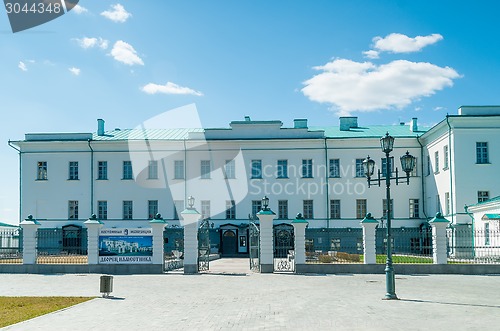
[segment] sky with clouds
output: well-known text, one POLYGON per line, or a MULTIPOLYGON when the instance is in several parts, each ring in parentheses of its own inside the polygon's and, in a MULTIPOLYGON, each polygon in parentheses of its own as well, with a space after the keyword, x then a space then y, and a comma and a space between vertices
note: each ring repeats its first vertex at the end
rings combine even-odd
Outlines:
POLYGON ((257 0, 175 1, 168 0, 134 1, 80 0, 79 5, 64 15, 50 22, 22 32, 12 33, 5 8, 0 8, 0 86, 1 118, 5 128, 0 133, 2 162, 0 166, 0 222, 18 222, 18 153, 7 146, 7 141, 23 139, 26 132, 95 132, 97 118, 105 118, 107 128, 131 128, 167 110, 195 102, 203 125, 207 127, 226 127, 231 120, 242 120, 246 114, 257 120, 278 119, 291 126, 294 118, 308 118, 310 125, 338 125, 338 115, 359 116, 360 125, 399 123, 418 116, 420 123, 431 125, 442 120, 447 113, 454 114, 461 105, 485 105, 498 104, 500 61, 499 29, 496 23, 499 6, 496 1, 398 1, 394 0, 316 1, 257 0))

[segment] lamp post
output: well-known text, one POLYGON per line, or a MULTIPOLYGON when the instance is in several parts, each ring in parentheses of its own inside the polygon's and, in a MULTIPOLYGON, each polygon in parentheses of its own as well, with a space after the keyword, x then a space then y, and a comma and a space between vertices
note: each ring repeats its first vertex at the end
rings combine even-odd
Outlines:
MULTIPOLYGON (((386 235, 387 243, 387 253, 385 273, 386 273, 386 290, 385 299, 390 300, 398 298, 395 292, 395 276, 393 267, 392 254, 391 214, 390 183, 391 180, 396 180, 396 185, 398 185, 400 180, 404 178, 399 177, 397 167, 395 170, 395 177, 391 177, 391 165, 390 156, 389 156, 393 149, 395 139, 387 132, 385 136, 380 139, 382 151, 385 153, 385 163, 386 167, 385 171, 386 193, 386 211, 387 219, 386 223, 387 229, 386 235)), ((363 162, 363 167, 368 183, 368 187, 372 183, 377 183, 380 187, 381 179, 381 172, 379 168, 377 178, 373 179, 370 177, 374 174, 375 162, 368 156, 363 162)), ((407 150, 406 154, 400 157, 401 165, 403 170, 406 174, 406 183, 409 184, 409 176, 415 165, 415 159, 407 150)))

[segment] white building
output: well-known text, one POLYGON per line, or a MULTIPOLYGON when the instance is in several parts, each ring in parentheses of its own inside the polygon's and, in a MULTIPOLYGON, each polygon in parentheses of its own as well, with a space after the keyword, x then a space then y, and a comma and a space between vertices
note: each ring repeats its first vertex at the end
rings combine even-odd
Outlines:
POLYGON ((212 227, 237 238, 238 252, 246 251, 247 233, 241 229, 251 215, 259 211, 261 198, 266 194, 270 199, 270 206, 277 214, 276 224, 289 223, 299 211, 309 220, 309 228, 359 228, 359 221, 369 212, 380 220, 384 215, 385 181, 369 188, 360 163, 369 155, 385 170, 385 156, 380 149, 380 138, 388 131, 395 139, 392 167, 400 167, 398 158, 408 151, 418 159, 409 184, 391 182, 394 227, 417 227, 440 211, 454 224, 469 223, 470 219, 463 210, 463 206, 500 194, 500 180, 495 170, 500 162, 500 106, 494 107, 460 107, 458 115, 450 115, 432 128, 420 128, 415 117, 410 124, 379 126, 361 125, 356 117, 341 117, 339 126, 309 126, 306 119, 295 119, 293 127, 285 127, 281 121, 253 121, 247 116, 244 121, 232 121, 229 128, 104 130, 104 121, 99 119, 97 133, 56 133, 26 134, 25 140, 10 142, 20 149, 21 216, 31 214, 46 227, 60 227, 71 224, 80 226, 93 212, 109 227, 147 227, 150 219, 159 211, 171 226, 181 226, 178 215, 190 195, 196 198, 195 206, 205 218, 209 217, 212 227))

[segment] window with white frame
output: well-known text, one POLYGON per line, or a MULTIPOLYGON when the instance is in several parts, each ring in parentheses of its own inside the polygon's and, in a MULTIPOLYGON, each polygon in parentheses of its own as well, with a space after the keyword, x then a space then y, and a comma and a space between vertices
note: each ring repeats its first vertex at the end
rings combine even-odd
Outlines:
POLYGON ((108 162, 106 161, 98 161, 98 174, 97 179, 100 180, 107 180, 108 178, 108 162))
POLYGON ((442 211, 441 206, 440 198, 439 194, 437 195, 436 196, 436 213, 440 212, 442 211))
POLYGON ((262 178, 262 160, 252 160, 251 163, 251 178, 256 179, 262 178))
POLYGON ((439 173, 439 151, 435 151, 434 156, 435 167, 434 168, 434 173, 439 173))
POLYGON ((74 200, 70 200, 69 202, 68 200, 68 219, 78 219, 78 201, 74 200))
POLYGON ((156 160, 150 160, 148 166, 148 179, 158 179, 158 161, 156 160))
POLYGON ((234 179, 235 177, 235 163, 234 159, 232 160, 226 160, 225 163, 224 171, 225 175, 225 178, 230 179, 234 179))
POLYGON ((210 206, 210 200, 201 200, 201 218, 204 219, 209 219, 210 217, 210 211, 211 213, 210 206))
POLYGON ((305 178, 312 178, 313 176, 313 160, 311 159, 303 159, 302 162, 302 177, 305 178))
POLYGON ((479 164, 485 164, 489 163, 488 150, 488 143, 486 142, 476 142, 476 163, 479 164))
POLYGON ((125 180, 132 180, 133 178, 133 172, 132 165, 131 161, 123 161, 123 174, 122 178, 125 180))
POLYGON ((483 202, 489 199, 489 191, 478 191, 477 194, 478 199, 478 203, 481 202, 483 202))
POLYGON ((148 200, 148 219, 153 219, 156 215, 158 212, 158 200, 148 200))
POLYGON ((340 200, 338 199, 331 199, 330 202, 330 218, 333 219, 340 219, 341 217, 341 209, 340 200))
POLYGON ((445 215, 449 215, 450 213, 450 194, 451 193, 447 192, 445 194, 445 215))
POLYGON ((97 216, 99 220, 106 220, 108 217, 108 206, 107 201, 98 201, 98 214, 97 216))
POLYGON ((303 217, 306 219, 312 219, 314 218, 313 201, 314 200, 303 200, 303 217))
POLYGON ((329 159, 329 177, 334 178, 340 178, 340 160, 338 159, 329 159))
POLYGON ((128 201, 123 201, 123 219, 125 220, 129 220, 133 219, 133 201, 127 200, 128 201))
MULTIPOLYGON (((387 219, 387 199, 383 199, 382 202, 383 218, 386 219, 387 219)), ((393 200, 394 199, 390 199, 390 204, 391 214, 390 212, 391 218, 394 218, 393 200)))
POLYGON ((281 219, 288 219, 288 200, 278 200, 278 218, 281 219))
POLYGON ((182 200, 174 200, 173 211, 173 218, 174 220, 178 220, 179 219, 179 215, 184 209, 184 201, 182 200))
POLYGON ((418 159, 419 158, 415 157, 415 161, 413 170, 410 172, 410 176, 412 176, 416 177, 418 174, 417 170, 418 168, 418 159))
POLYGON ((47 169, 48 169, 46 161, 38 161, 37 164, 37 180, 47 180, 47 169))
POLYGON ((443 166, 443 170, 447 170, 449 167, 449 149, 448 145, 445 145, 443 148, 443 166))
POLYGON ((363 163, 364 159, 356 159, 355 162, 355 177, 365 177, 365 171, 364 173, 363 163))
POLYGON ((431 159, 429 155, 427 155, 427 175, 428 177, 431 173, 431 159))
POLYGON ((419 199, 409 199, 409 218, 420 218, 419 213, 419 199))
POLYGON ((288 160, 284 159, 280 159, 282 160, 277 160, 277 178, 288 178, 288 160))
POLYGON ((255 217, 259 211, 260 212, 262 209, 262 201, 260 200, 252 200, 252 216, 254 216, 255 217))
POLYGON ((226 200, 226 219, 234 219, 236 218, 235 205, 235 201, 233 200, 226 200))
MULTIPOLYGON (((381 175, 382 177, 386 177, 387 167, 387 160, 386 158, 382 158, 381 161, 381 166, 382 164, 381 171, 381 175)), ((389 160, 389 166, 390 176, 392 176, 392 174, 394 171, 394 157, 390 157, 389 160)))
POLYGON ((201 160, 200 164, 200 168, 201 178, 204 179, 210 179, 211 173, 211 165, 210 160, 201 160))
POLYGON ((356 218, 358 219, 362 219, 366 216, 367 212, 367 200, 365 199, 357 199, 356 202, 356 218))
POLYGON ((77 161, 70 161, 69 164, 69 175, 68 179, 71 180, 78 180, 79 178, 79 166, 77 161))
POLYGON ((174 163, 174 179, 184 179, 185 177, 184 170, 185 172, 184 161, 185 160, 175 160, 174 163))

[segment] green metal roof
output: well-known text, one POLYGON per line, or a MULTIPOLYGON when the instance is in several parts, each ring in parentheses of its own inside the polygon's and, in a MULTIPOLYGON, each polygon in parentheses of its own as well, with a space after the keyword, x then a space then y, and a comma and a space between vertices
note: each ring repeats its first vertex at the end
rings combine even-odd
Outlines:
POLYGON ((153 140, 180 140, 187 139, 190 132, 204 132, 204 130, 200 128, 176 128, 174 129, 128 129, 120 130, 106 131, 104 135, 100 136, 94 133, 92 139, 98 141, 121 140, 142 140, 146 139, 153 140))
POLYGON ((375 137, 379 138, 383 136, 388 132, 391 136, 396 137, 414 137, 419 136, 426 132, 430 128, 426 127, 422 128, 421 126, 418 131, 412 132, 409 125, 375 125, 368 127, 362 127, 352 128, 346 131, 340 130, 339 126, 334 127, 330 126, 326 127, 314 126, 309 127, 309 130, 325 130, 325 137, 330 138, 371 138, 375 137))
POLYGON ((484 220, 500 220, 500 214, 486 214, 481 218, 484 220))
POLYGON ((19 226, 11 224, 0 222, 0 227, 7 227, 18 228, 19 226))
POLYGON ((500 201, 500 196, 496 196, 498 197, 494 197, 485 201, 484 201, 477 203, 465 206, 468 207, 478 206, 488 203, 498 201, 500 201))

